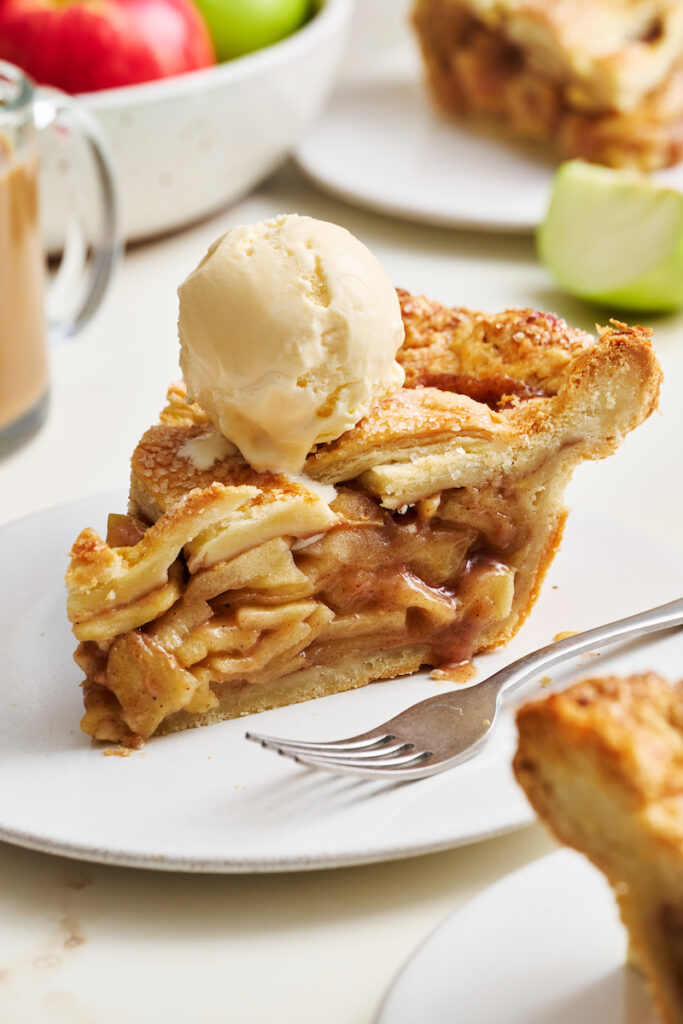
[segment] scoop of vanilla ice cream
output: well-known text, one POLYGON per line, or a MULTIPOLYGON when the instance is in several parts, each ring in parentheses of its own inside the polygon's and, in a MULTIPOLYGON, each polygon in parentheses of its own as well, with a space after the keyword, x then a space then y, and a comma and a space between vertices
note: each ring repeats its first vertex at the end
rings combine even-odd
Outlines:
POLYGON ((333 440, 357 423, 383 395, 402 386, 405 374, 394 358, 405 336, 397 295, 382 265, 362 243, 340 226, 295 214, 232 229, 212 245, 203 260, 179 288, 180 363, 190 396, 200 404, 223 435, 234 443, 254 468, 298 472, 314 444, 333 440))

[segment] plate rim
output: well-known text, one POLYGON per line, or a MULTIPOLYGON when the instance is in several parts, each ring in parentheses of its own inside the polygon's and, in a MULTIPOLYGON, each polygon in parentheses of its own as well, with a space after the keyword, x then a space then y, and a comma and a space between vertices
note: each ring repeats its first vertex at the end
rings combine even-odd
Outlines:
POLYGON ((294 162, 304 176, 320 190, 336 199, 363 210, 387 217, 394 218, 413 224, 420 224, 445 230, 455 229, 493 235, 498 234, 514 237, 528 237, 534 235, 540 223, 529 220, 514 222, 499 221, 494 219, 485 221, 463 215, 458 217, 422 211, 408 203, 400 205, 367 197, 353 190, 328 181, 309 166, 301 152, 302 147, 293 154, 294 162))
MULTIPOLYGON (((334 112, 335 105, 360 87, 370 88, 386 84, 383 77, 366 73, 340 82, 327 105, 292 154, 292 159, 302 174, 320 190, 351 205, 379 214, 409 222, 447 229, 458 229, 489 234, 503 234, 513 236, 529 236, 535 233, 542 220, 530 218, 505 219, 468 217, 466 213, 455 214, 426 211, 408 200, 400 203, 374 196, 370 197, 354 188, 345 187, 321 174, 311 164, 306 152, 314 145, 317 131, 334 112)), ((392 69, 395 78, 410 86, 423 97, 428 89, 417 67, 402 66, 392 69)), ((441 112, 431 104, 429 109, 441 124, 451 127, 454 132, 467 131, 467 124, 461 125, 458 120, 441 112)), ((548 189, 554 173, 562 160, 558 155, 556 167, 549 168, 548 189)), ((520 144, 521 140, 512 138, 511 144, 520 144)))
POLYGON ((127 868, 195 874, 253 874, 258 875, 332 870, 338 868, 350 868, 399 861, 457 849, 533 827, 536 818, 530 809, 529 820, 520 824, 518 818, 514 823, 478 832, 475 838, 466 835, 459 840, 446 839, 420 846, 400 844, 390 849, 376 849, 326 857, 317 855, 309 860, 301 856, 274 858, 235 859, 208 857, 197 860, 190 858, 140 853, 122 853, 102 847, 74 844, 57 840, 43 840, 30 832, 0 828, 0 841, 22 848, 79 861, 127 868))

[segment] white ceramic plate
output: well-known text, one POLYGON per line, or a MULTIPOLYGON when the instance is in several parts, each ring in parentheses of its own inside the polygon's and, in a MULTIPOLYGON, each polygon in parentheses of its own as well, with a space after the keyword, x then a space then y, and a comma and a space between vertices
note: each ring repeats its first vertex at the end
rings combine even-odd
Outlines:
MULTIPOLYGON (((336 94, 297 152, 298 165, 319 187, 349 202, 400 217, 438 225, 515 232, 532 231, 544 217, 557 160, 542 148, 498 136, 495 129, 484 130, 440 116, 432 107, 417 68, 410 66, 375 76, 367 74, 345 84, 336 94)), ((656 176, 672 187, 683 188, 683 164, 656 176)))
POLYGON ((658 1019, 639 974, 626 964, 626 934, 619 921, 615 901, 603 876, 578 854, 564 849, 517 871, 484 891, 443 923, 416 952, 395 981, 381 1009, 376 1024, 415 1024, 418 1020, 436 1024, 579 1024, 657 1024, 658 1019))
MULTIPOLYGON (((307 770, 243 740, 246 720, 231 721, 154 740, 128 757, 106 756, 81 733, 78 724, 81 713, 80 673, 71 659, 74 642, 65 616, 63 576, 70 546, 83 525, 104 529, 107 511, 126 508, 121 494, 95 498, 50 510, 0 529, 2 640, 0 644, 0 839, 39 849, 102 862, 194 871, 264 871, 305 869, 383 860, 451 847, 527 824, 533 816, 508 767, 515 743, 510 712, 505 715, 491 742, 474 760, 446 774, 409 785, 368 782, 307 770)), ((594 520, 577 513, 570 517, 565 540, 531 619, 504 652, 479 658, 480 677, 548 641, 559 631, 585 628, 680 596, 683 558, 613 523, 594 520)), ((269 734, 320 739, 349 735, 383 721, 405 707, 446 687, 423 674, 261 714, 258 727, 269 734)), ((683 633, 628 648, 618 662, 628 668, 653 667, 675 676, 683 658, 683 633)), ((574 672, 595 671, 596 662, 583 660, 574 672)))

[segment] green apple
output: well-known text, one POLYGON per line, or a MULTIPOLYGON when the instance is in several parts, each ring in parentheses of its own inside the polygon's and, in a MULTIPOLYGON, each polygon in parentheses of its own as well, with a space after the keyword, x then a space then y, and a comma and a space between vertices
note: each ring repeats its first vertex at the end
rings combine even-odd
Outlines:
POLYGON ((537 235, 539 257, 563 288, 570 294, 612 307, 655 312, 675 310, 683 306, 683 194, 636 173, 611 169, 578 161, 562 164, 555 177, 549 209, 537 235))
POLYGON ((225 61, 256 50, 276 42, 298 29, 310 14, 311 0, 194 0, 204 17, 214 43, 219 61, 225 61))

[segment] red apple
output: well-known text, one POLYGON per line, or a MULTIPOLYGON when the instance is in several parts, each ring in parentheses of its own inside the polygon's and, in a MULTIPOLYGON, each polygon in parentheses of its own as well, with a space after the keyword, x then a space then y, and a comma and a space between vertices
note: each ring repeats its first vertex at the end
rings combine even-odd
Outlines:
POLYGON ((19 66, 40 84, 58 87, 68 93, 80 93, 133 84, 169 76, 215 64, 215 52, 205 22, 191 0, 0 0, 0 57, 19 66))

